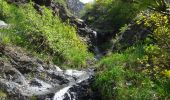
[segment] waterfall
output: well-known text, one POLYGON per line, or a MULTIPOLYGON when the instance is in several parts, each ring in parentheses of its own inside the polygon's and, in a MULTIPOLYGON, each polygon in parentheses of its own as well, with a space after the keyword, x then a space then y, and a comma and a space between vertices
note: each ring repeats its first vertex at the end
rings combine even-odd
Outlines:
POLYGON ((65 94, 68 95, 69 99, 70 100, 72 100, 71 96, 68 91, 70 91, 68 90, 72 87, 71 86, 67 86, 69 87, 66 87, 57 92, 54 97, 53 100, 64 100, 65 96, 65 94))
POLYGON ((0 20, 0 27, 3 26, 7 26, 7 24, 3 21, 0 20))
POLYGON ((98 33, 95 31, 93 31, 94 41, 94 49, 95 55, 95 59, 98 60, 101 58, 102 54, 99 49, 98 44, 98 33))

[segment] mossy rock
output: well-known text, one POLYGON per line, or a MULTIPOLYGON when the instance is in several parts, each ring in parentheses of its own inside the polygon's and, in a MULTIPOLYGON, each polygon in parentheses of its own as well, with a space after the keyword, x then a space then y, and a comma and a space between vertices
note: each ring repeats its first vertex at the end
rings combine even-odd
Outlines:
POLYGON ((37 97, 36 96, 32 96, 31 98, 30 96, 30 100, 37 100, 37 97))
POLYGON ((0 91, 0 100, 5 100, 7 98, 7 94, 1 90, 0 91))

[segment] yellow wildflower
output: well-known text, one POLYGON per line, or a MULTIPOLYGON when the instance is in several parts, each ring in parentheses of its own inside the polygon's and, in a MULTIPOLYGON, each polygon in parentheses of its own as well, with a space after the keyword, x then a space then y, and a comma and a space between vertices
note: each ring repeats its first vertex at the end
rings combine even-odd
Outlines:
POLYGON ((161 73, 165 75, 165 76, 170 78, 170 70, 166 70, 161 73))

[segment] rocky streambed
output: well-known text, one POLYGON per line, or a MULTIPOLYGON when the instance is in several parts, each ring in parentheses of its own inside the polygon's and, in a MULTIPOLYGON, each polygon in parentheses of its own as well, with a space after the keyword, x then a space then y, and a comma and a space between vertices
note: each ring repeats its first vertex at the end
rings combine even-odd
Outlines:
POLYGON ((3 47, 1 45, 0 50, 0 90, 3 90, 8 96, 7 100, 28 100, 32 99, 39 100, 98 100, 97 95, 93 92, 91 88, 91 84, 93 80, 94 73, 93 69, 76 70, 69 69, 65 70, 60 69, 59 67, 53 64, 47 62, 43 62, 42 60, 35 57, 28 53, 24 52, 21 48, 12 46, 9 46, 3 47))

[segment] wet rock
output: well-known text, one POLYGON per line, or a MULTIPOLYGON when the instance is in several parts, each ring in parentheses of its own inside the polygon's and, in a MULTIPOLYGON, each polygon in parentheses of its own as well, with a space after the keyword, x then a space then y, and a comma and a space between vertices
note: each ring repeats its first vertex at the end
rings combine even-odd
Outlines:
POLYGON ((28 100, 31 98, 35 98, 39 100, 75 100, 85 100, 81 98, 85 98, 91 100, 93 92, 89 92, 90 88, 91 88, 90 84, 91 84, 94 73, 93 70, 89 69, 84 70, 80 71, 71 69, 65 70, 60 69, 58 66, 52 64, 48 64, 39 59, 35 57, 31 56, 23 51, 22 49, 18 47, 6 46, 3 52, 4 52, 3 56, 5 56, 9 59, 7 60, 0 59, 0 89, 5 91, 12 100, 28 100))
POLYGON ((3 55, 5 46, 1 44, 2 41, 0 37, 0 57, 3 55))
POLYGON ((34 80, 31 80, 29 84, 32 86, 36 86, 41 87, 43 85, 36 79, 32 79, 34 80))

